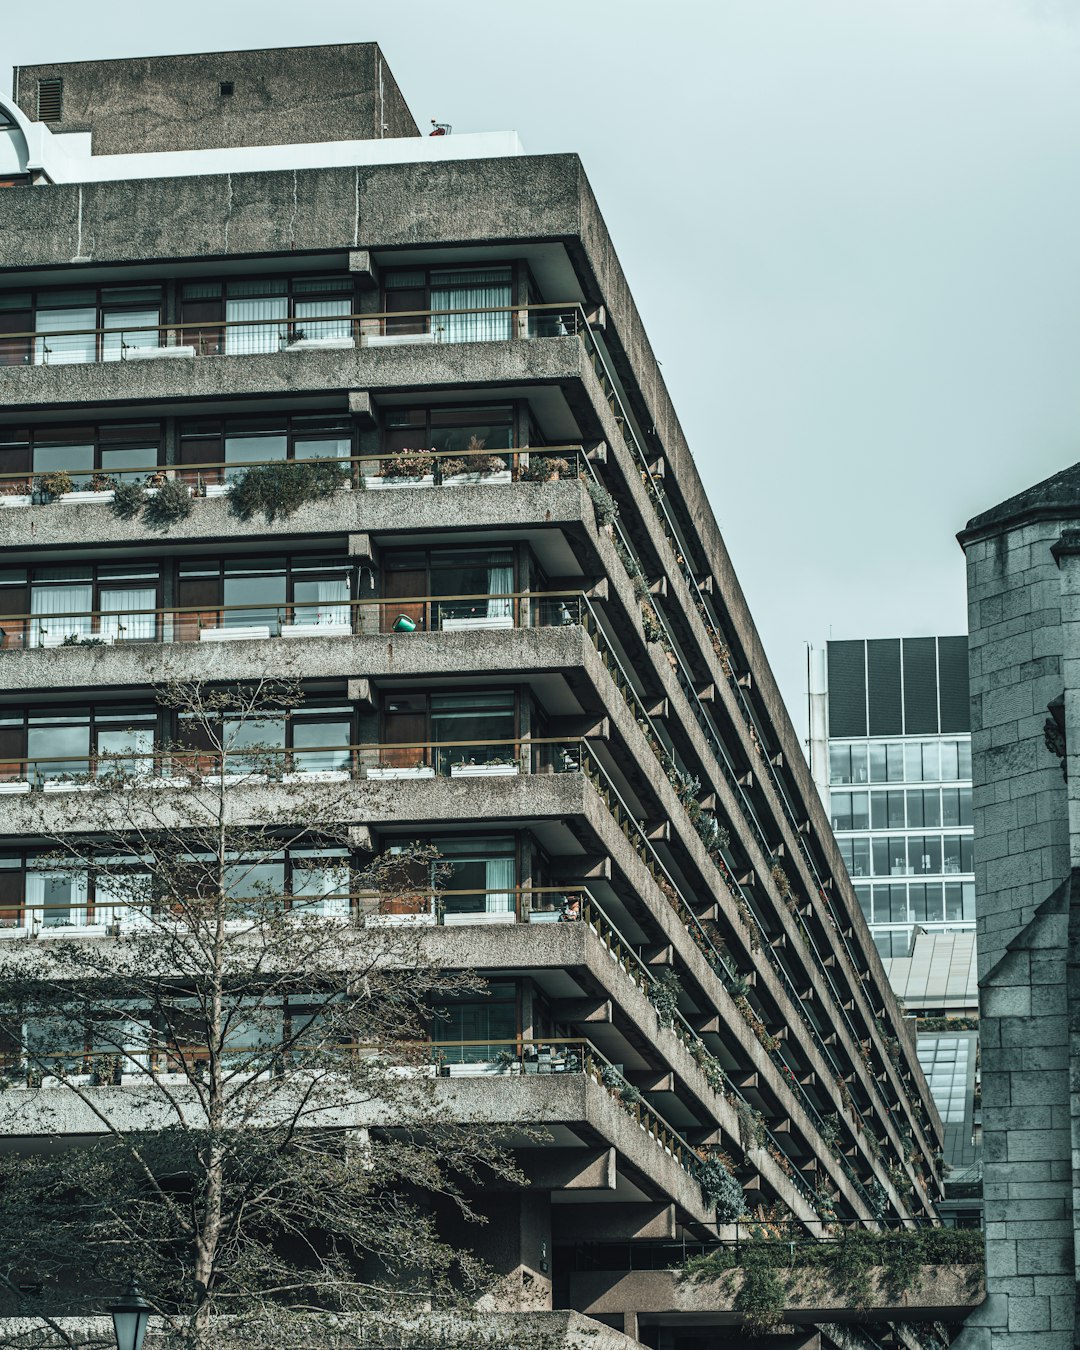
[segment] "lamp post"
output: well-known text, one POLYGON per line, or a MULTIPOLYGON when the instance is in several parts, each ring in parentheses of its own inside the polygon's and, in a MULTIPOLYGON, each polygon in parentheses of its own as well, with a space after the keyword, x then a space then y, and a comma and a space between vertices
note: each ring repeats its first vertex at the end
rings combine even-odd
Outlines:
POLYGON ((127 1290, 108 1310, 112 1317, 118 1350, 141 1350, 152 1307, 140 1294, 134 1273, 131 1274, 127 1290))

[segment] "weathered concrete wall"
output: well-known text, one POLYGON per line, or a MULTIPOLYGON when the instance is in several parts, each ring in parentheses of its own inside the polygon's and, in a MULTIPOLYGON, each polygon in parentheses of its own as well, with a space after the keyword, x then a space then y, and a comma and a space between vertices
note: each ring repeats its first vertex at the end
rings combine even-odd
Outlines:
POLYGON ((49 124, 55 132, 92 131, 94 155, 107 155, 246 146, 316 143, 419 135, 418 128, 376 42, 210 53, 24 66, 14 70, 13 93, 29 118, 37 118, 37 81, 59 77, 63 82, 62 120, 49 124), (231 96, 220 92, 224 82, 232 83, 231 96))

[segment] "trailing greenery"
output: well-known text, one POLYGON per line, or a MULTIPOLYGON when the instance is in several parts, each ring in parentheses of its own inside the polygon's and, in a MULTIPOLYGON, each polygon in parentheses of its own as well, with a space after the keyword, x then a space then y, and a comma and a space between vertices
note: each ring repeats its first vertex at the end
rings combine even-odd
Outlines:
POLYGON ((586 490, 592 501, 595 511, 598 526, 605 527, 613 524, 619 513, 619 508, 611 494, 601 484, 590 478, 584 477, 584 481, 586 490))
POLYGON ((942 1032, 953 1032, 978 1030, 979 1020, 977 1016, 964 1016, 962 1017, 946 1017, 918 1018, 917 1023, 917 1029, 919 1033, 942 1032))
POLYGON ((115 486, 112 508, 115 514, 122 519, 131 519, 137 516, 147 501, 146 489, 142 482, 131 480, 121 480, 115 486))
POLYGON ((734 1308, 743 1315, 745 1330, 755 1335, 771 1329, 781 1322, 791 1294, 810 1277, 818 1291, 827 1289, 853 1308, 870 1307, 876 1282, 887 1297, 898 1300, 916 1285, 924 1266, 961 1265, 971 1267, 969 1279, 973 1285, 979 1280, 983 1262, 983 1234, 980 1230, 935 1228, 884 1233, 849 1228, 833 1239, 792 1244, 789 1240, 772 1238, 718 1247, 709 1254, 691 1258, 683 1268, 688 1278, 711 1281, 741 1269, 743 1278, 734 1300, 734 1308))
POLYGON ((253 466, 238 476, 233 483, 229 498, 229 507, 232 514, 245 522, 260 513, 269 521, 294 514, 303 505, 328 499, 349 481, 349 472, 346 466, 335 462, 293 460, 253 466))
POLYGON ((742 1185, 733 1174, 728 1165, 729 1160, 724 1157, 710 1154, 703 1158, 697 1169, 697 1177, 707 1204, 715 1209, 717 1223, 724 1224, 735 1222, 742 1217, 745 1211, 745 1199, 742 1185))
POLYGON ((661 1026, 672 1026, 678 1012, 679 1000, 682 989, 678 976, 672 969, 663 969, 650 986, 648 996, 656 1012, 661 1026))
POLYGON ((192 502, 188 485, 177 479, 169 479, 158 488, 155 495, 147 499, 142 516, 154 528, 166 528, 188 517, 192 509, 192 502))

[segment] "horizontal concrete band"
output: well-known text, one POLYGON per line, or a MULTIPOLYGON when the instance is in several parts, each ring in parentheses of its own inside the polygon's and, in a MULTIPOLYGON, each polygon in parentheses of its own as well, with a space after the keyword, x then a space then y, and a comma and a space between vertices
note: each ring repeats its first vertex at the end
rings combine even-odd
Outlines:
MULTIPOLYGON (((326 1083, 324 1107, 316 1095, 303 1111, 302 1128, 348 1129, 414 1127, 443 1120, 465 1125, 506 1126, 505 1147, 544 1149, 543 1128, 553 1132, 550 1143, 577 1139, 584 1150, 598 1140, 616 1151, 617 1165, 631 1168, 636 1187, 675 1203, 687 1218, 704 1223, 710 1216, 698 1184, 670 1153, 618 1105, 608 1091, 584 1075, 421 1079, 394 1116, 383 1104, 349 1098, 341 1083, 326 1083), (531 1139, 521 1131, 525 1126, 538 1127, 541 1135, 531 1139)), ((12 1089, 0 1099, 0 1130, 11 1144, 59 1136, 89 1140, 107 1132, 158 1129, 183 1121, 188 1128, 200 1128, 203 1116, 194 1087, 182 1085, 12 1089)), ((298 1107, 299 1093, 283 1081, 280 1087, 255 1083, 246 1097, 241 1090, 237 1108, 248 1112, 258 1103, 254 1118, 269 1127, 288 1120, 298 1107)))
MULTIPOLYGON (((804 1277, 789 1295, 782 1321, 797 1323, 879 1320, 932 1321, 961 1321, 983 1300, 985 1289, 980 1266, 922 1266, 910 1289, 898 1298, 890 1293, 884 1271, 871 1271, 869 1307, 852 1307, 851 1299, 828 1286, 827 1278, 804 1277)), ((735 1305, 744 1276, 738 1268, 715 1279, 694 1278, 670 1271, 602 1272, 571 1274, 571 1301, 587 1313, 601 1317, 635 1310, 640 1317, 707 1315, 719 1325, 735 1325, 743 1320, 735 1305)))

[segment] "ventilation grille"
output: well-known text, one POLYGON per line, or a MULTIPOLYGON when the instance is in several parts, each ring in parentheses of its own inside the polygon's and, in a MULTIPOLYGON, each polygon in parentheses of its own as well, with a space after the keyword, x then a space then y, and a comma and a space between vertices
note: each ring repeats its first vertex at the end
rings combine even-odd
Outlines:
POLYGON ((40 79, 37 84, 37 120, 44 122, 54 122, 62 119, 62 105, 63 83, 61 78, 40 79))

